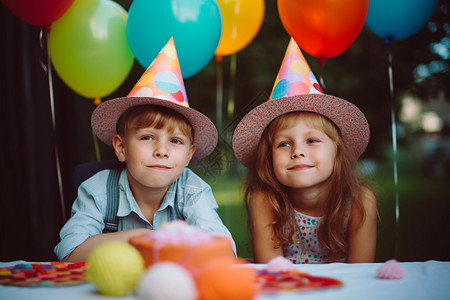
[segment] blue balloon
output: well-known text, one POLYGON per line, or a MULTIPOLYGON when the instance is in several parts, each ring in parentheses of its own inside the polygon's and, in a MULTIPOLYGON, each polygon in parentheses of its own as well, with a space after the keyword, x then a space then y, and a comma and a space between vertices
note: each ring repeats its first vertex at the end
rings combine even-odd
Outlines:
POLYGON ((213 57, 221 37, 222 25, 222 19, 219 6, 215 0, 134 0, 129 8, 126 30, 128 41, 131 49, 138 62, 147 69, 159 52, 172 36, 174 40, 183 77, 187 78, 195 74, 205 67, 213 57))
POLYGON ((369 5, 368 14, 366 20, 366 24, 370 30, 379 36, 387 40, 400 40, 408 38, 420 30, 428 21, 431 17, 437 5, 438 0, 370 0, 369 5))

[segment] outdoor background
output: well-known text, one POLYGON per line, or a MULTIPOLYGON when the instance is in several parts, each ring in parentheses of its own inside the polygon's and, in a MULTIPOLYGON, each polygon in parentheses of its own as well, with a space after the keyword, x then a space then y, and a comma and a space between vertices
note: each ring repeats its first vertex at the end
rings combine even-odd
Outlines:
MULTIPOLYGON (((393 258, 403 261, 450 260, 450 122, 449 65, 450 49, 449 0, 439 0, 436 10, 426 26, 410 38, 391 43, 395 99, 390 98, 388 70, 388 46, 365 26, 355 42, 342 54, 325 60, 325 66, 319 66, 316 58, 304 53, 317 78, 323 78, 327 93, 343 98, 357 105, 367 117, 371 130, 371 141, 360 161, 361 172, 376 190, 379 210, 379 218, 376 261, 380 262, 393 258), (398 186, 394 185, 391 113, 392 103, 396 113, 398 146, 398 186), (395 196, 397 190, 399 199, 399 219, 395 219, 395 196)), ((49 261, 57 259, 52 250, 59 240, 59 231, 63 224, 63 212, 68 218, 74 197, 73 170, 77 164, 97 160, 90 124, 90 116, 95 107, 94 102, 75 93, 53 71, 52 76, 56 124, 52 124, 48 76, 40 65, 48 63, 44 36, 42 49, 40 43, 40 27, 27 24, 11 13, 2 3, 0 7, 1 64, 0 97, 0 176, 0 261, 20 260, 49 261), (58 149, 61 170, 64 204, 62 208, 56 170, 55 149, 58 149)), ((231 138, 234 128, 245 113, 268 98, 290 39, 280 21, 276 1, 266 0, 264 21, 257 36, 247 47, 231 56, 225 56, 220 63, 214 59, 200 72, 184 80, 190 106, 207 115, 217 125, 219 132, 219 144, 213 154, 201 161, 191 165, 192 169, 211 185, 220 207, 219 213, 226 226, 230 229, 237 245, 239 256, 252 259, 250 241, 241 185, 247 171, 235 160, 231 147, 231 138), (216 97, 218 75, 222 75, 224 96, 221 118, 217 116, 216 97)), ((136 60, 130 74, 121 86, 104 100, 127 95, 145 70, 136 60)), ((99 142, 101 160, 114 159, 113 151, 99 142)), ((128 11, 131 1, 116 1, 128 11)))

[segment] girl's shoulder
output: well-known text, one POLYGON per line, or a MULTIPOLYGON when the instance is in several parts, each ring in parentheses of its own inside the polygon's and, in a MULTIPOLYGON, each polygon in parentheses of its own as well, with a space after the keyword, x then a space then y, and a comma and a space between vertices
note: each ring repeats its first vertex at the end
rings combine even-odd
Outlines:
POLYGON ((373 191, 367 186, 363 186, 361 190, 360 195, 361 202, 364 208, 367 209, 376 209, 377 203, 375 195, 373 191))
POLYGON ((260 208, 267 206, 267 196, 261 191, 252 191, 249 197, 248 201, 249 207, 257 209, 260 208))
POLYGON ((250 212, 251 215, 257 217, 258 219, 265 220, 273 220, 274 216, 274 212, 272 207, 270 201, 268 201, 267 195, 261 191, 255 191, 253 192, 252 192, 248 200, 248 205, 250 212))
MULTIPOLYGON (((360 209, 356 209, 352 207, 351 212, 351 219, 359 221, 355 223, 363 222, 367 217, 371 218, 377 214, 377 201, 374 192, 367 186, 363 186, 360 191, 359 196, 358 194, 359 201, 358 205, 360 209)), ((352 206, 355 205, 354 202, 352 206)))

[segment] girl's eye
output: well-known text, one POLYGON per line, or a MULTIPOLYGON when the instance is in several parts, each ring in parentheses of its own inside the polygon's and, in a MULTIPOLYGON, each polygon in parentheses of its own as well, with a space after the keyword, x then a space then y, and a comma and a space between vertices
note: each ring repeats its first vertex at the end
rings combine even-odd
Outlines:
POLYGON ((183 141, 177 138, 174 138, 170 140, 171 143, 178 144, 183 144, 183 141))
POLYGON ((316 139, 308 139, 307 142, 307 144, 317 143, 319 141, 316 139))
POLYGON ((277 146, 280 147, 289 147, 291 145, 290 142, 282 142, 277 146))

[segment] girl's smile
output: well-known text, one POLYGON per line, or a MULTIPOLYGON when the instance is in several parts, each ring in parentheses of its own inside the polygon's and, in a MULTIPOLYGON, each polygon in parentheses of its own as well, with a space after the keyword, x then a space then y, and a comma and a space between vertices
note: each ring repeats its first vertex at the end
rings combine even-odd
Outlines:
POLYGON ((309 170, 315 166, 311 165, 301 164, 297 164, 289 168, 288 169, 288 170, 299 171, 309 170))

